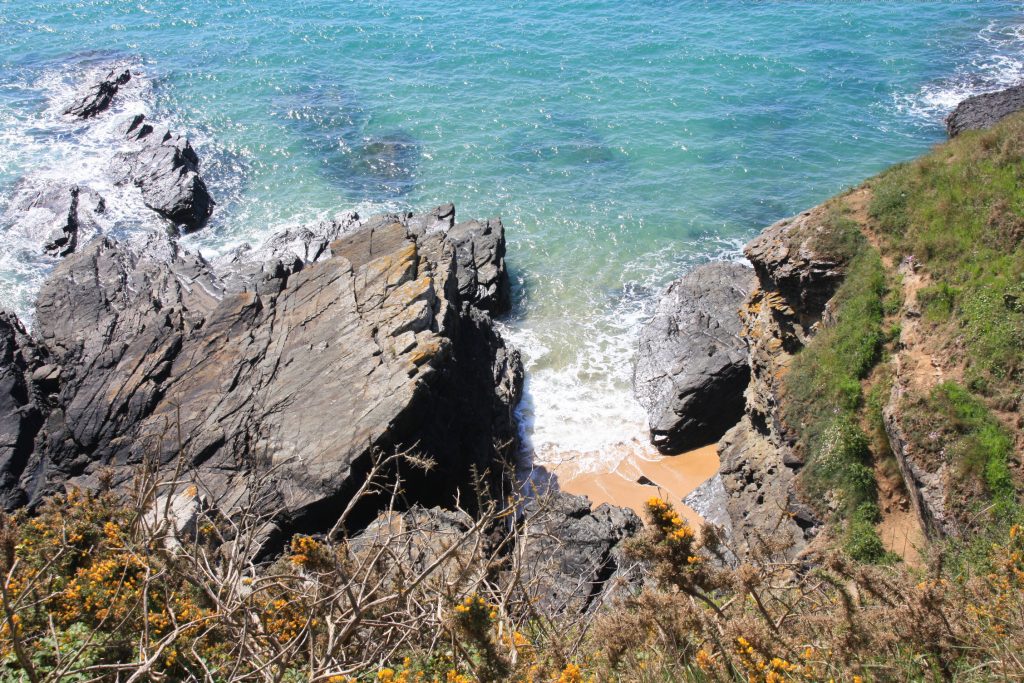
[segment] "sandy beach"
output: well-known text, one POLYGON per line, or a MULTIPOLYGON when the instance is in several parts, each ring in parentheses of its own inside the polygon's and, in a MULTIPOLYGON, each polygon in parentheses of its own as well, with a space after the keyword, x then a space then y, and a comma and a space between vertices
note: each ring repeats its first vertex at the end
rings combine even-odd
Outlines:
POLYGON ((595 465, 595 459, 583 454, 564 454, 557 464, 545 466, 557 479, 558 486, 564 491, 589 497, 594 507, 604 502, 630 508, 643 517, 644 502, 655 495, 675 505, 693 526, 701 524, 700 516, 681 502, 687 495, 716 473, 719 463, 715 444, 673 456, 663 456, 649 444, 637 443, 623 446, 621 456, 615 464, 603 459, 595 465), (577 463, 589 463, 589 469, 582 469, 577 463))

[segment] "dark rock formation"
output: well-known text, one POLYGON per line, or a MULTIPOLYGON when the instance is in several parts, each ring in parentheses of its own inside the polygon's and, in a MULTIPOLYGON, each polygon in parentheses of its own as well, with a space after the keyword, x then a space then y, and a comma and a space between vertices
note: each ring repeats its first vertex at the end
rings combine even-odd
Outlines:
MULTIPOLYGON (((32 343, 21 324, 14 316, 0 312, 0 502, 7 510, 22 505, 27 501, 18 484, 33 450, 33 441, 44 419, 32 383, 37 370, 38 361, 32 343)), ((50 370, 44 369, 36 378, 39 383, 48 382, 50 370)))
POLYGON ((131 78, 131 74, 129 68, 118 68, 109 72, 101 81, 90 88, 87 94, 64 109, 63 114, 83 119, 91 118, 108 109, 121 86, 129 82, 131 78))
POLYGON ((629 569, 623 561, 621 542, 641 530, 643 522, 629 509, 602 504, 593 511, 588 498, 560 492, 555 492, 531 501, 526 507, 522 532, 524 581, 535 598, 550 609, 568 612, 583 612, 617 580, 629 580, 629 569))
POLYGON ((87 241, 101 231, 99 219, 106 211, 105 200, 91 189, 29 176, 17 185, 10 205, 4 213, 2 221, 7 230, 27 240, 37 242, 43 252, 53 256, 62 257, 72 253, 80 242, 87 241))
MULTIPOLYGON (((551 611, 581 613, 588 609, 618 581, 628 581, 634 578, 622 561, 621 543, 643 528, 639 518, 630 510, 605 504, 592 511, 587 498, 560 492, 552 492, 530 502, 521 513, 515 539, 520 544, 504 561, 516 560, 521 568, 517 578, 530 596, 551 611)), ((475 541, 465 541, 475 522, 468 514, 437 508, 414 507, 404 513, 379 517, 349 544, 357 554, 387 542, 404 570, 414 575, 451 550, 455 551, 440 569, 441 574, 465 582, 479 577, 466 576, 467 562, 461 554, 472 550, 475 541)), ((473 538, 482 541, 482 552, 488 553, 502 545, 508 546, 508 529, 482 529, 473 538)), ((482 564, 475 569, 482 573, 489 568, 482 564)), ((504 578, 512 578, 506 570, 504 578)))
POLYGON ((456 248, 442 230, 416 237, 402 222, 372 219, 359 229, 342 233, 325 254, 316 241, 337 228, 325 227, 317 239, 279 237, 256 252, 286 256, 273 261, 278 267, 249 272, 255 279, 230 289, 207 262, 158 234, 140 249, 130 249, 109 239, 97 239, 59 265, 39 293, 36 334, 59 378, 34 450, 8 498, 32 501, 68 481, 89 486, 102 476, 123 482, 144 459, 170 469, 182 464, 219 510, 229 514, 248 491, 254 476, 270 490, 263 508, 281 531, 329 527, 364 476, 375 453, 412 449, 437 462, 431 473, 406 472, 410 502, 448 503, 461 488, 470 500, 474 476, 500 487, 504 455, 514 447, 515 433, 512 411, 521 390, 522 371, 518 353, 504 344, 486 313, 461 300, 457 284, 456 248), (284 245, 302 244, 305 258, 287 255, 284 245))
POLYGON ((741 326, 738 310, 755 285, 754 273, 750 268, 737 263, 708 263, 672 283, 660 300, 656 314, 641 332, 638 358, 633 381, 635 397, 648 412, 652 443, 663 453, 674 454, 715 441, 739 420, 744 408, 743 394, 750 376, 745 343, 740 336, 741 326))
POLYGON ((279 281, 288 273, 298 271, 305 265, 315 263, 330 257, 330 243, 345 234, 360 229, 360 217, 354 212, 348 212, 332 220, 323 221, 314 226, 290 228, 276 234, 255 250, 247 245, 234 251, 221 263, 217 263, 217 269, 229 292, 246 291, 262 292, 267 286, 279 281))
POLYGON ((128 125, 125 136, 132 148, 117 155, 114 166, 114 173, 118 183, 131 182, 142 190, 144 204, 164 217, 191 230, 200 229, 212 213, 215 204, 198 172, 199 160, 187 138, 172 132, 165 126, 155 126, 147 122, 144 115, 137 115, 128 125))
POLYGON ((37 194, 21 207, 23 211, 40 210, 49 212, 52 216, 43 249, 47 253, 54 256, 66 256, 74 252, 81 238, 89 239, 100 231, 97 216, 105 212, 105 201, 101 196, 91 190, 74 185, 69 187, 51 187, 37 194))
POLYGON ((947 117, 945 121, 947 131, 950 137, 954 137, 965 131, 988 128, 1007 116, 1024 109, 1024 85, 1018 85, 1000 91, 972 96, 959 103, 955 109, 947 117))
POLYGON ((457 273, 460 296, 482 310, 495 314, 507 312, 511 305, 509 281, 504 261, 506 245, 503 226, 500 219, 495 218, 484 222, 470 221, 456 224, 448 231, 449 239, 455 244, 458 267, 457 273))

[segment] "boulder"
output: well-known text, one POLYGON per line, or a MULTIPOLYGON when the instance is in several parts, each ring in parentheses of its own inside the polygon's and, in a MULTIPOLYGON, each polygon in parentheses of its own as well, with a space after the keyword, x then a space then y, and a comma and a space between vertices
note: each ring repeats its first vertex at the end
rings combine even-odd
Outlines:
POLYGON ((116 155, 113 170, 117 183, 131 182, 141 190, 144 203, 159 214, 190 231, 201 228, 212 213, 215 203, 198 171, 199 159, 186 137, 172 132, 165 126, 154 126, 141 114, 134 117, 128 125, 124 136, 130 148, 116 155))
POLYGON ((113 69, 97 83, 88 88, 88 92, 63 110, 63 114, 82 119, 92 118, 109 108, 120 87, 128 83, 132 77, 129 69, 121 67, 113 69))
POLYGON ((528 592, 550 612, 584 613, 618 581, 630 581, 632 572, 623 561, 622 542, 642 529, 642 522, 632 510, 604 504, 592 510, 589 498, 561 492, 553 492, 531 500, 525 507, 521 527, 523 582, 528 592))
POLYGON ((988 128, 1003 118, 1024 108, 1024 85, 1018 85, 1000 91, 975 95, 964 100, 944 119, 949 137, 954 137, 965 131, 988 128))
MULTIPOLYGON (((327 254, 310 252, 315 261, 256 273, 258 281, 229 289, 210 264, 158 233, 137 250, 101 237, 62 262, 41 289, 37 306, 37 337, 59 374, 58 386, 29 465, 17 485, 25 499, 34 500, 67 482, 92 487, 102 479, 125 483, 143 461, 171 471, 183 466, 202 487, 211 504, 228 515, 239 508, 255 477, 268 490, 260 509, 281 533, 329 528, 365 477, 375 455, 411 450, 437 463, 431 472, 404 471, 409 501, 432 505, 451 502, 459 491, 471 507, 477 479, 488 489, 506 482, 504 457, 513 451, 516 434, 513 411, 521 390, 522 368, 518 353, 504 344, 486 313, 459 299, 455 247, 443 232, 414 236, 401 222, 372 220, 331 243, 327 254)), ((372 504, 360 513, 363 524, 373 515, 372 504)))
POLYGON ((638 357, 633 380, 635 397, 648 412, 651 441, 662 453, 673 454, 714 442, 740 419, 744 405, 743 394, 750 376, 745 343, 740 336, 741 326, 738 310, 756 284, 753 270, 739 263, 719 262, 702 266, 672 283, 661 298, 654 316, 641 332, 638 357))

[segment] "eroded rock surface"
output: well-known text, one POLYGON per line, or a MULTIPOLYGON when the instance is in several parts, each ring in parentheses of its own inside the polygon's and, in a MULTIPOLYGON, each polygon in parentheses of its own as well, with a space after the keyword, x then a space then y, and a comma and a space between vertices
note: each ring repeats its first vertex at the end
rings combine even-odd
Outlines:
POLYGON ((294 258, 287 268, 252 270, 249 285, 229 287, 209 263, 159 234, 137 250, 101 237, 60 263, 39 294, 36 337, 59 376, 33 451, 8 498, 32 501, 68 482, 91 486, 102 477, 124 482, 144 459, 170 470, 182 464, 220 510, 229 514, 246 494, 255 474, 270 491, 263 506, 279 531, 329 526, 367 471, 373 454, 411 448, 437 461, 430 474, 408 473, 411 503, 443 504, 476 475, 500 482, 504 456, 516 440, 512 412, 521 390, 522 370, 517 351, 505 345, 486 314, 460 298, 455 247, 444 230, 415 235, 405 224, 423 222, 408 216, 404 222, 372 219, 350 232, 328 228, 321 236, 341 234, 324 252, 313 240, 280 236, 260 252, 294 258), (303 254, 285 254, 301 243, 303 254))
POLYGON ((212 213, 214 202, 199 172, 199 159, 186 137, 172 132, 165 126, 152 124, 141 114, 131 120, 125 132, 125 139, 129 144, 129 150, 118 154, 114 166, 114 176, 120 182, 130 182, 141 189, 144 203, 159 214, 189 230, 200 229, 212 213))
POLYGON ((755 286, 754 272, 749 267, 736 263, 721 262, 704 265, 672 283, 659 301, 657 312, 641 332, 638 357, 633 380, 635 397, 648 412, 652 443, 663 453, 674 454, 713 442, 738 421, 744 406, 743 393, 749 381, 750 374, 745 343, 740 336, 739 308, 755 286))
POLYGON ((525 508, 522 536, 525 544, 523 550, 524 581, 531 595, 551 610, 569 612, 584 612, 617 580, 629 580, 629 568, 622 555, 622 541, 640 531, 643 523, 632 510, 604 504, 592 510, 589 498, 556 492, 531 501, 525 508))
POLYGON ((961 101, 945 120, 947 131, 951 138, 969 130, 978 130, 990 127, 1003 118, 1024 109, 1024 85, 1018 85, 1000 91, 973 96, 961 101))
POLYGON ((26 496, 18 483, 32 454, 34 440, 43 422, 43 412, 32 380, 44 385, 50 378, 48 369, 34 377, 39 367, 39 361, 33 343, 20 323, 13 315, 0 312, 0 502, 7 510, 26 503, 26 496))
POLYGON ((120 87, 128 83, 131 79, 131 71, 127 68, 122 67, 113 69, 97 83, 91 86, 86 94, 65 108, 63 114, 83 119, 93 118, 109 108, 120 87))
POLYGON ((719 442, 721 482, 728 496, 727 505, 735 546, 740 557, 767 545, 788 546, 787 555, 796 556, 820 528, 820 521, 797 497, 793 478, 803 464, 780 417, 780 385, 794 354, 804 346, 826 313, 827 304, 845 275, 847 260, 833 247, 829 208, 823 206, 769 226, 743 250, 757 273, 757 286, 741 309, 742 336, 746 339, 751 376, 747 390, 744 416, 719 442))

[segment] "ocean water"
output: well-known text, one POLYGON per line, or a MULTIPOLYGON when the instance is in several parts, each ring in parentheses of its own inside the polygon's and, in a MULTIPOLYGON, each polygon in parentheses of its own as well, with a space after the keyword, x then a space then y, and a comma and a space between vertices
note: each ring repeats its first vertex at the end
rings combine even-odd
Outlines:
MULTIPOLYGON (((176 0, 0 0, 0 213, 19 185, 61 176, 96 187, 116 209, 104 219, 106 231, 127 239, 157 225, 137 221, 138 196, 102 181, 114 129, 130 113, 142 112, 189 132, 218 205, 209 226, 184 240, 209 258, 282 229, 349 210, 425 209, 453 200, 461 218, 501 215, 507 228, 516 307, 501 324, 528 362, 527 396, 520 410, 526 442, 542 463, 577 452, 597 462, 644 435, 644 417, 629 388, 637 332, 665 283, 710 258, 738 258, 741 245, 767 224, 820 201, 894 162, 915 156, 943 138, 942 117, 968 94, 999 88, 1024 78, 1024 8, 1020 2, 892 2, 596 0, 569 3, 552 0, 510 1, 176 0), (131 62, 138 74, 112 112, 91 125, 72 124, 58 113, 84 75, 100 73, 113 62, 131 62)), ((55 261, 42 256, 31 228, 0 225, 0 304, 30 320, 35 292, 55 261)))

